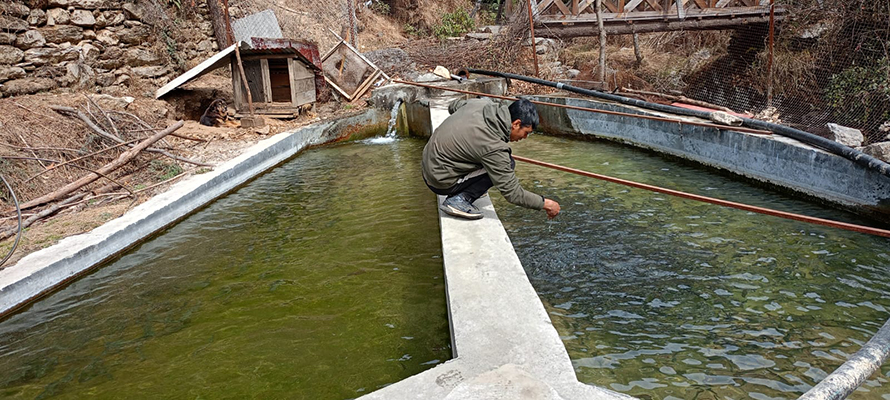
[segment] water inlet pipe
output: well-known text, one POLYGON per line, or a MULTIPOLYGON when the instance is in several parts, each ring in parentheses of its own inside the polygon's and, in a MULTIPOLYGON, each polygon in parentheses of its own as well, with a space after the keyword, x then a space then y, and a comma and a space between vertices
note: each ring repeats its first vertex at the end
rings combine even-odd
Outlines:
POLYGON ((861 384, 883 364, 890 352, 890 320, 888 320, 879 330, 860 350, 855 353, 843 364, 816 385, 802 395, 798 400, 840 400, 845 398, 858 388, 861 384))
POLYGON ((888 230, 808 216, 760 207, 699 195, 684 192, 636 182, 562 166, 519 156, 513 155, 515 160, 588 177, 637 188, 684 198, 738 209, 783 218, 837 228, 862 233, 885 237, 890 237, 890 230, 888 230))
MULTIPOLYGON (((848 159, 866 168, 890 177, 890 164, 839 143, 804 131, 781 125, 748 118, 740 117, 743 126, 754 129, 762 129, 779 135, 788 137, 848 159)), ((580 88, 564 84, 521 75, 468 68, 469 72, 478 74, 519 80, 543 85, 565 90, 576 93, 648 109, 676 114, 701 118, 710 120, 711 112, 692 110, 679 107, 653 103, 602 92, 580 88)), ((720 127, 724 129, 745 132, 742 128, 734 127, 720 127)))
MULTIPOLYGON (((691 121, 685 121, 676 119, 654 116, 634 114, 583 107, 529 100, 531 103, 546 106, 550 106, 597 113, 645 119, 676 123, 680 125, 689 125, 707 127, 726 130, 730 130, 755 134, 769 135, 772 132, 761 130, 738 127, 732 127, 716 124, 691 121)), ((458 89, 424 84, 396 79, 393 79, 392 82, 439 90, 500 99, 514 101, 519 99, 515 97, 503 96, 485 93, 469 91, 458 89)))

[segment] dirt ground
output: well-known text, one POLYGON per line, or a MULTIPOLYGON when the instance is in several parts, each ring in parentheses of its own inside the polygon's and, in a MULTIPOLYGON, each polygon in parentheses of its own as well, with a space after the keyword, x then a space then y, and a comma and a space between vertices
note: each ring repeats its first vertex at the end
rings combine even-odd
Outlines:
MULTIPOLYGON (((143 152, 124 166, 76 192, 89 192, 86 196, 25 228, 13 254, 0 268, 13 266, 27 254, 51 246, 66 237, 86 232, 122 215, 137 205, 166 190, 174 183, 195 174, 211 171, 213 167, 237 156, 254 144, 273 135, 316 122, 323 118, 333 118, 361 112, 365 107, 365 100, 348 103, 329 102, 315 105, 312 110, 296 118, 283 119, 265 118, 265 126, 260 128, 212 127, 199 124, 198 119, 213 98, 231 98, 231 79, 223 73, 206 75, 186 85, 163 101, 141 96, 109 98, 88 93, 40 94, 0 99, 0 174, 11 185, 20 204, 53 191, 106 165, 127 150, 122 146, 99 152, 116 144, 99 135, 77 116, 52 110, 56 106, 74 108, 107 130, 116 130, 122 139, 136 141, 150 135, 149 127, 158 131, 183 119, 184 126, 154 145, 190 162, 175 160, 160 154, 143 152), (61 166, 62 159, 71 162, 61 166)), ((8 190, 4 187, 0 196, 0 232, 14 233, 19 225, 14 205, 8 190)), ((15 234, 0 242, 0 257, 6 256, 15 243, 15 234)), ((38 206, 23 210, 23 221, 47 207, 38 206)))

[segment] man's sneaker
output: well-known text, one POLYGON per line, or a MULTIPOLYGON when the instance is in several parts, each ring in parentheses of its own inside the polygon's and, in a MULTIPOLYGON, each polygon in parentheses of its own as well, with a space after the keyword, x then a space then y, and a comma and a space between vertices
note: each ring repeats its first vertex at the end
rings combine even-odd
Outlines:
POLYGON ((482 214, 462 193, 453 196, 447 197, 440 206, 440 209, 451 216, 468 219, 479 219, 484 218, 482 214))

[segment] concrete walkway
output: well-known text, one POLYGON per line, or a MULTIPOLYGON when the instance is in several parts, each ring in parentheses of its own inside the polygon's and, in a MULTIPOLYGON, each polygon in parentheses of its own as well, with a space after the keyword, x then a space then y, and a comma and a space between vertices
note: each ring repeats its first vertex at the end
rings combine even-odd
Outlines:
MULTIPOLYGON (((364 400, 381 399, 633 399, 626 395, 578 382, 570 359, 561 340, 536 292, 532 286, 488 197, 483 197, 475 203, 484 213, 484 219, 473 221, 456 219, 439 211, 448 304, 452 337, 452 347, 455 358, 436 367, 360 398, 364 400)), ((437 127, 447 116, 447 101, 433 100, 430 104, 433 127, 437 127)))

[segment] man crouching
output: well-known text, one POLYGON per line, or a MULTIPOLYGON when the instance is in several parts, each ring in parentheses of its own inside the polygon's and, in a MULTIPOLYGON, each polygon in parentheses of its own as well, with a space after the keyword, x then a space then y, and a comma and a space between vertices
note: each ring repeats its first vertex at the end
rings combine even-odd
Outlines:
POLYGON ((559 214, 561 208, 557 202, 523 189, 514 173, 515 163, 508 142, 516 142, 526 138, 537 126, 539 118, 533 104, 525 99, 516 100, 508 106, 485 99, 460 100, 453 102, 449 107, 450 115, 434 132, 423 150, 422 175, 427 185, 434 193, 447 196, 439 209, 450 215, 468 219, 480 219, 484 215, 472 204, 494 185, 508 202, 527 208, 544 210, 549 218, 553 218, 559 214))

